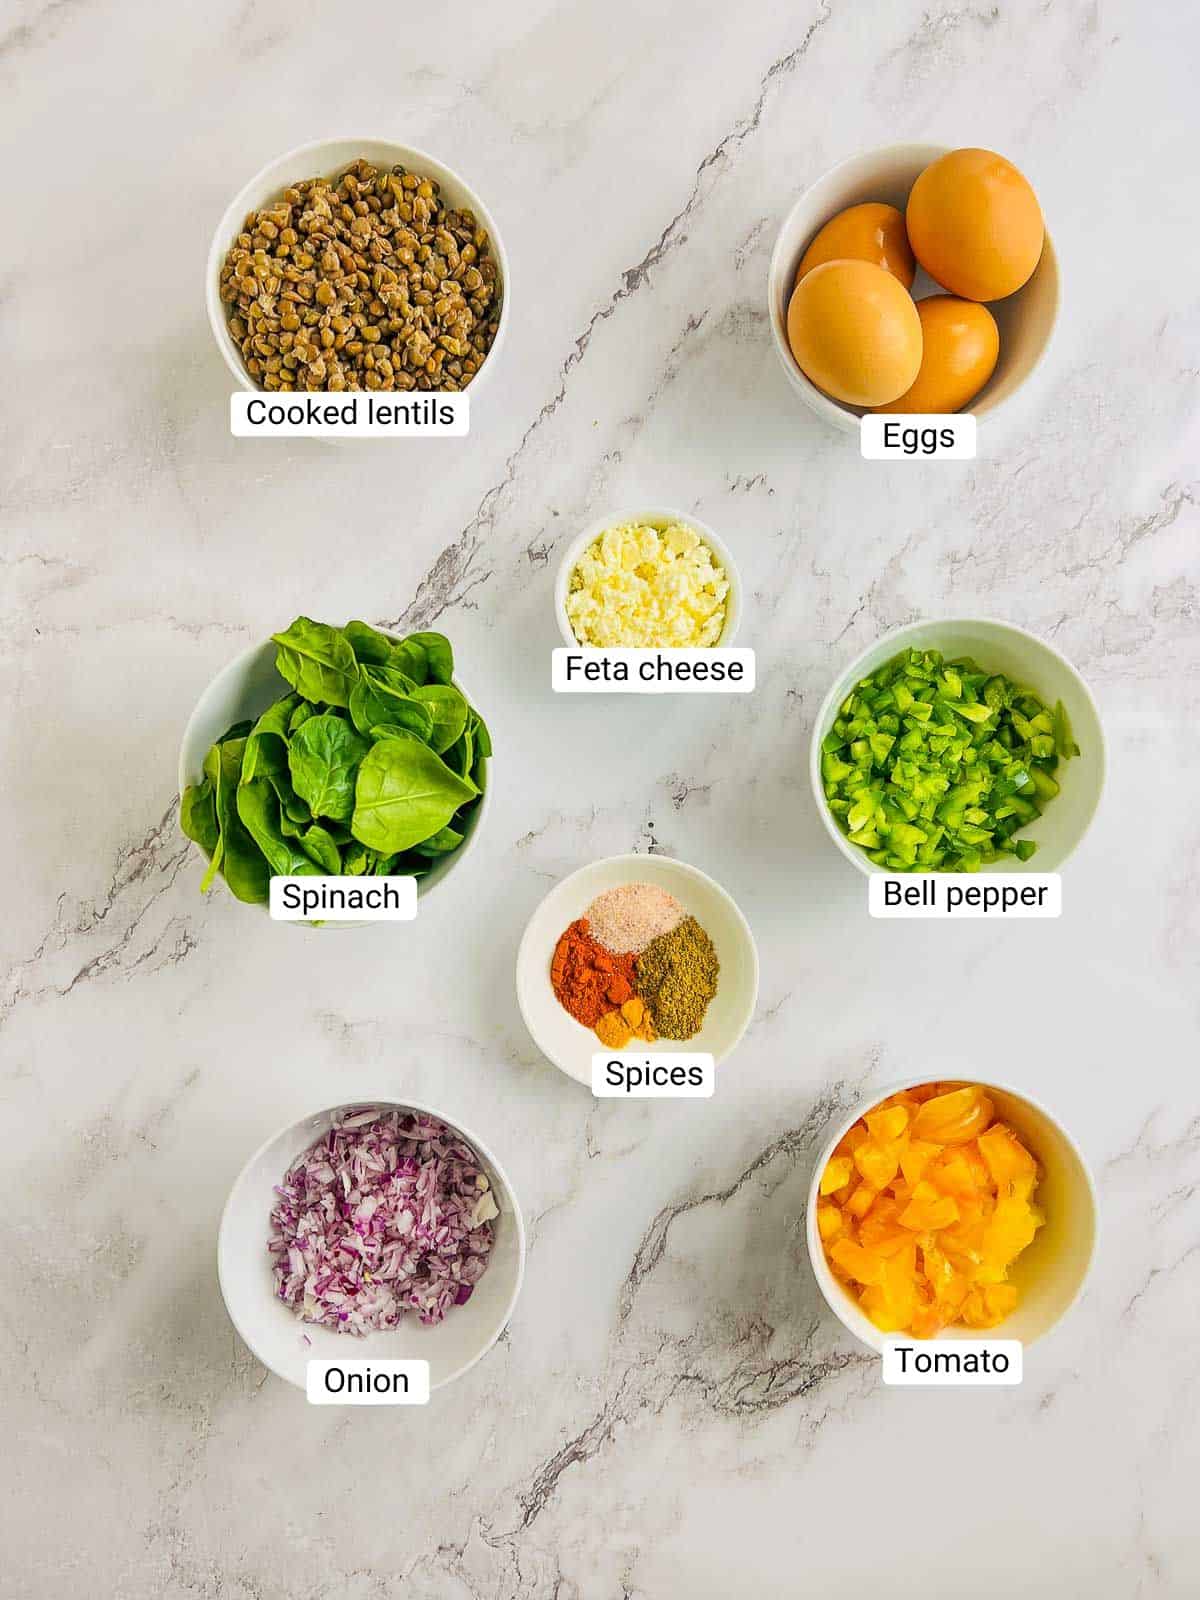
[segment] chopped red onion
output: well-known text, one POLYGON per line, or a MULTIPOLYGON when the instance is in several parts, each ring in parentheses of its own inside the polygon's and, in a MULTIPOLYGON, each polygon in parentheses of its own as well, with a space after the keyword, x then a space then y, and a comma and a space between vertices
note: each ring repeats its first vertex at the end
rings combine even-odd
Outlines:
POLYGON ((364 1107, 341 1112, 329 1132, 296 1159, 276 1191, 270 1244, 277 1295, 307 1322, 358 1335, 396 1327, 407 1312, 415 1311, 423 1324, 439 1323, 451 1307, 465 1303, 486 1269, 498 1209, 477 1154, 447 1126, 432 1117, 364 1107))

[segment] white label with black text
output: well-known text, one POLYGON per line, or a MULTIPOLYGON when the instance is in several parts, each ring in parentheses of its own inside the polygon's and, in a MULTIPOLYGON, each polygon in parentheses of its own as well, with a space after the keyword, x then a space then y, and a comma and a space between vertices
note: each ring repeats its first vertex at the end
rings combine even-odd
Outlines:
POLYGON ((882 1357, 882 1378, 886 1385, 945 1387, 974 1386, 1019 1386, 1023 1378, 1023 1347, 1021 1341, 1012 1339, 970 1339, 908 1340, 894 1337, 885 1340, 882 1357))
POLYGON ((751 647, 569 649, 561 646, 552 651, 552 687, 554 691, 588 693, 618 692, 648 694, 687 692, 728 693, 749 693, 755 688, 755 653, 751 647))
POLYGON ((707 1098, 713 1096, 715 1084, 715 1063, 712 1053, 612 1051, 594 1053, 592 1059, 592 1088, 594 1096, 602 1098, 707 1098))
POLYGON ((244 438, 273 437, 362 438, 465 437, 469 430, 469 396, 467 392, 403 392, 357 391, 353 393, 238 392, 230 399, 230 423, 232 436, 244 438))
POLYGON ((414 876, 327 876, 315 875, 273 876, 270 881, 269 913, 272 919, 283 921, 410 921, 417 916, 417 882, 414 876))
POLYGON ((308 1360, 306 1374, 306 1394, 309 1402, 318 1405, 423 1405, 428 1403, 430 1395, 430 1369, 428 1361, 409 1359, 315 1359, 308 1360))
POLYGON ((870 460, 915 459, 975 459, 977 451, 977 419, 971 414, 896 414, 866 415, 861 418, 860 445, 863 458, 870 460))
POLYGON ((902 874, 880 873, 868 877, 868 902, 870 915, 875 918, 991 918, 998 920, 1060 917, 1062 908, 1061 876, 1055 873, 929 873, 902 874))

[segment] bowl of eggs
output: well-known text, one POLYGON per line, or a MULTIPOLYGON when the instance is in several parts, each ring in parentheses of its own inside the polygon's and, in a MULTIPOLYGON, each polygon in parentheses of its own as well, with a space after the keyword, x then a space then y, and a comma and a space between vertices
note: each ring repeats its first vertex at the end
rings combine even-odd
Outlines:
POLYGON ((837 428, 851 432, 865 413, 946 414, 968 409, 978 416, 993 411, 1026 382, 1046 352, 1058 314, 1060 292, 1058 264, 1036 195, 1024 174, 1003 157, 987 150, 904 143, 852 158, 829 171, 801 196, 783 224, 772 256, 768 288, 770 318, 777 350, 791 386, 813 411, 837 428))

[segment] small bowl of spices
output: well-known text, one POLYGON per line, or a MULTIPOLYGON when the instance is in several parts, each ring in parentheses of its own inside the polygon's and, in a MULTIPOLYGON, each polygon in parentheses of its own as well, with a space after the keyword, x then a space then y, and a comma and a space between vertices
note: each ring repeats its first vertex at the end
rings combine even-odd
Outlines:
POLYGON ((629 854, 593 863, 565 878, 544 898, 525 930, 517 957, 517 996, 523 1018, 538 1048, 566 1074, 590 1086, 592 1056, 597 1050, 704 1051, 719 1061, 735 1048, 754 1014, 759 966, 753 934, 729 893, 697 868, 665 857, 629 854))
POLYGON ((207 265, 207 304, 213 337, 240 387, 273 391, 460 391, 472 386, 494 365, 509 322, 508 261, 494 221, 480 199, 457 173, 417 148, 368 138, 308 143, 267 164, 233 199, 215 230, 207 265))
POLYGON ((717 534, 696 518, 674 510, 659 508, 599 517, 570 543, 559 566, 554 597, 560 633, 568 648, 712 648, 732 645, 740 621, 741 585, 733 558, 717 534))

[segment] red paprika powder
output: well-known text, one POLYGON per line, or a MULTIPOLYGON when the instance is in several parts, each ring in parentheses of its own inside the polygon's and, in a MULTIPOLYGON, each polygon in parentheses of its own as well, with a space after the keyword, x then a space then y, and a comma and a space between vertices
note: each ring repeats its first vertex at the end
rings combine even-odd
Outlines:
POLYGON ((594 1028, 600 1017, 631 998, 635 992, 635 956, 631 953, 615 956, 589 935, 587 919, 581 918, 571 923, 559 939, 551 964, 551 979, 556 997, 568 1012, 585 1027, 594 1028))

